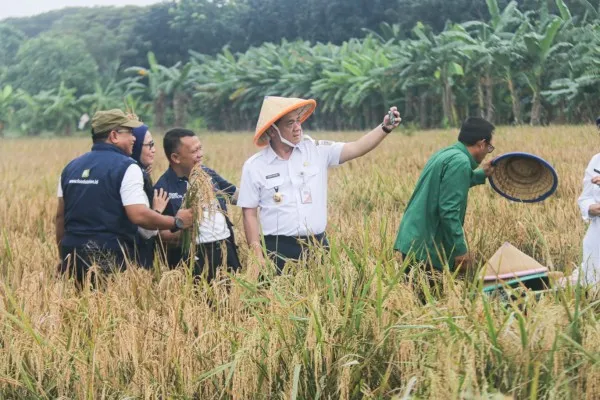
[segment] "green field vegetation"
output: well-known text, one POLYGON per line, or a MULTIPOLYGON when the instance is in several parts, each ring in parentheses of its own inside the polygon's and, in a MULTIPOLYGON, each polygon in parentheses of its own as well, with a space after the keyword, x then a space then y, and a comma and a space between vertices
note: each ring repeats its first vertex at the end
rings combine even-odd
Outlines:
MULTIPOLYGON (((134 268, 115 276, 102 290, 77 293, 71 283, 55 276, 57 257, 53 227, 57 178, 66 162, 90 148, 90 138, 0 139, 0 280, 0 398, 38 399, 51 398, 244 399, 248 398, 325 399, 438 399, 597 399, 600 395, 600 325, 598 321, 598 296, 570 288, 510 302, 481 295, 478 281, 461 281, 447 274, 443 281, 443 293, 423 306, 417 297, 424 289, 420 273, 405 276, 391 249, 399 222, 421 168, 434 151, 455 141, 456 131, 419 131, 410 136, 393 133, 373 153, 331 171, 329 182, 329 253, 317 252, 317 258, 291 266, 281 278, 266 269, 263 283, 247 282, 244 272, 194 287, 184 270, 167 271, 159 262, 152 273, 134 268)), ((554 270, 568 272, 580 262, 581 242, 586 228, 575 205, 585 167, 600 146, 600 139, 592 126, 544 128, 499 127, 494 142, 498 152, 527 151, 543 157, 555 166, 561 180, 557 193, 543 203, 527 205, 508 202, 485 185, 472 189, 465 227, 470 245, 480 262, 489 258, 505 240, 554 270)), ((254 152, 250 132, 242 134, 213 134, 201 136, 206 152, 206 163, 237 184, 244 160, 254 152)), ((244 245, 240 210, 231 207, 243 265, 248 266, 248 248, 244 245)), ((317 139, 350 140, 360 134, 316 132, 317 139)), ((153 173, 155 180, 167 164, 161 155, 153 173)))
POLYGON ((4 126, 15 134, 35 136, 46 129, 66 135, 74 134, 80 115, 114 107, 131 109, 155 127, 184 126, 230 131, 253 129, 264 95, 315 98, 320 105, 310 122, 312 129, 363 130, 380 123, 380 111, 397 104, 405 122, 420 128, 457 127, 466 116, 478 115, 498 124, 579 124, 594 120, 600 108, 598 89, 600 85, 600 8, 586 1, 532 0, 517 3, 500 0, 410 0, 376 1, 365 11, 360 0, 310 1, 301 12, 288 0, 248 0, 226 1, 191 0, 161 4, 145 9, 74 9, 0 23, 0 136, 4 126))

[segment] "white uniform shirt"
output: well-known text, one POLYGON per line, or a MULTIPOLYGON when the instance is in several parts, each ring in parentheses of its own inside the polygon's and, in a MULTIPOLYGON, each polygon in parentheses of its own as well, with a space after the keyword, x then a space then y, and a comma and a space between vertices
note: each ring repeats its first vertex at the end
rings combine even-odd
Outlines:
MULTIPOLYGON (((203 208, 203 216, 198 227, 198 234, 196 238, 196 244, 209 243, 223 240, 230 237, 230 232, 226 222, 225 216, 218 206, 218 201, 215 199, 210 208, 203 208)), ((183 195, 176 193, 168 193, 169 198, 177 197, 182 199, 183 195)), ((189 188, 189 183, 186 179, 186 188, 189 188)))
MULTIPOLYGON (((600 172, 595 172, 594 169, 600 171, 600 153, 594 156, 586 169, 583 181, 583 191, 578 200, 578 204, 580 208, 583 219, 590 223, 589 227, 583 241, 583 258, 580 272, 582 275, 579 279, 581 283, 588 285, 596 284, 600 282, 600 217, 594 217, 589 215, 589 210, 590 206, 600 202, 600 186, 592 183, 591 181, 594 176, 600 176, 600 172)), ((572 278, 577 281, 577 270, 575 274, 572 278)))
POLYGON ((210 212, 208 208, 203 209, 203 217, 199 225, 199 234, 196 240, 197 244, 214 242, 226 239, 230 237, 230 232, 224 215, 220 209, 216 200, 215 200, 210 212))
POLYGON ((244 208, 253 208, 260 207, 260 219, 263 235, 305 236, 324 233, 327 222, 327 181, 328 167, 340 165, 340 157, 344 143, 327 141, 315 141, 305 135, 304 139, 293 150, 289 160, 284 160, 277 156, 273 149, 269 146, 247 160, 244 164, 240 187, 240 193, 237 205, 244 208), (281 194, 281 202, 275 202, 275 193, 281 194))
MULTIPOLYGON (((131 164, 127 169, 123 177, 120 188, 120 193, 123 206, 143 204, 149 207, 149 201, 143 187, 143 174, 138 164, 131 164)), ((149 230, 138 226, 138 230, 145 239, 158 235, 158 230, 149 230)), ((62 198, 63 194, 61 179, 59 176, 57 193, 57 197, 62 198)))

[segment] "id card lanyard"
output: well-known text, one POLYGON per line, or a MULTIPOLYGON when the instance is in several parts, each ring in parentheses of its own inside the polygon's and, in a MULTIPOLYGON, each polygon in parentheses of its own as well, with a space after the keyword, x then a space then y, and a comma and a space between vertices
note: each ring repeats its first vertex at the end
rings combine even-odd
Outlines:
POLYGON ((300 199, 302 204, 312 204, 312 195, 310 187, 306 182, 306 175, 304 171, 300 172, 300 174, 302 178, 302 184, 300 187, 300 199))

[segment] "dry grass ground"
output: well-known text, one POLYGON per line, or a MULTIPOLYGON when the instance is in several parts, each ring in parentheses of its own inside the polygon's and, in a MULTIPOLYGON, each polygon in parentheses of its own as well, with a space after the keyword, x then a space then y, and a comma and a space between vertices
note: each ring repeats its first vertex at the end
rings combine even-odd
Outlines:
MULTIPOLYGON (((504 398, 595 399, 600 397, 600 325, 597 320, 598 300, 572 289, 508 303, 481 295, 476 285, 444 277, 444 294, 422 307, 414 291, 422 286, 420 274, 406 277, 391 251, 398 224, 421 168, 435 150, 454 142, 456 132, 434 131, 405 136, 393 133, 376 151, 329 173, 329 233, 332 251, 306 265, 292 266, 289 274, 257 284, 245 281, 243 275, 224 277, 213 284, 195 287, 183 271, 158 270, 153 273, 133 269, 115 277, 104 290, 76 293, 72 285, 55 275, 57 259, 53 225, 57 179, 66 162, 90 148, 89 138, 0 140, 0 398, 82 398, 271 399, 429 398, 500 399, 504 398), (229 293, 224 282, 232 280, 229 293)), ((581 242, 586 228, 576 206, 585 165, 600 148, 600 139, 592 127, 500 128, 495 139, 496 152, 527 151, 543 157, 556 167, 561 181, 555 196, 538 205, 513 204, 495 194, 488 185, 472 189, 465 227, 471 247, 484 261, 506 240, 553 269, 570 271, 581 259, 581 242)), ((254 152, 250 134, 216 135, 202 136, 207 164, 238 184, 243 161, 254 152)), ((232 208, 244 264, 248 253, 242 242, 241 212, 232 208)), ((319 132, 314 137, 345 141, 358 137, 359 133, 330 134, 319 132)), ((153 177, 157 179, 167 165, 160 146, 153 177)))

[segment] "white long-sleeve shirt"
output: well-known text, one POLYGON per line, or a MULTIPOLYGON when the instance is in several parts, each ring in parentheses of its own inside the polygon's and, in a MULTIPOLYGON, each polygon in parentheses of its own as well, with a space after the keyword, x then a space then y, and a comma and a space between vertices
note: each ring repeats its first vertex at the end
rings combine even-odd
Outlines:
POLYGON ((578 204, 581 212, 582 218, 589 223, 589 227, 583 241, 583 258, 580 271, 576 271, 575 275, 573 279, 587 285, 593 285, 600 282, 600 217, 590 216, 589 211, 590 207, 594 204, 600 203, 600 186, 592 183, 592 178, 596 176, 600 176, 600 172, 594 170, 600 171, 600 153, 593 156, 585 171, 583 182, 583 190, 578 200, 578 204))

